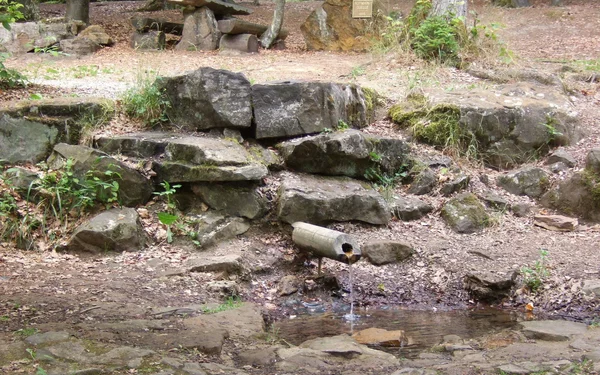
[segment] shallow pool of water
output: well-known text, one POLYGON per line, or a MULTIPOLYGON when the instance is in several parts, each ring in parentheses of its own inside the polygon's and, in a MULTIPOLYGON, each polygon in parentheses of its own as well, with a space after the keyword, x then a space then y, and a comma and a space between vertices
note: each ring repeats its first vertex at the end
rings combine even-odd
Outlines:
POLYGON ((278 332, 279 337, 294 345, 298 345, 306 340, 337 335, 344 333, 351 334, 361 330, 373 327, 389 330, 404 330, 413 343, 403 348, 386 348, 386 350, 404 357, 415 357, 420 352, 440 343, 445 335, 455 334, 464 339, 479 338, 506 329, 514 327, 517 323, 514 315, 504 311, 492 309, 484 309, 464 311, 438 312, 406 310, 394 308, 373 310, 355 310, 359 318, 353 321, 344 320, 344 313, 329 313, 314 315, 305 315, 275 323, 275 328, 278 332))

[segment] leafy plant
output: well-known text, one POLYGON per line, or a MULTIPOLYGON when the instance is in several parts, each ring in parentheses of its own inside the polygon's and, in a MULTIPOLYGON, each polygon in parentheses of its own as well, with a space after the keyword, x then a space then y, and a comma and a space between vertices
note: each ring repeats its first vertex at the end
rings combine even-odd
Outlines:
MULTIPOLYGON (((9 0, 0 0, 0 22, 5 30, 11 30, 11 23, 24 18, 24 17, 20 9, 24 6, 17 2, 9 0)), ((11 88, 19 86, 24 86, 26 83, 26 78, 19 72, 13 69, 6 68, 4 62, 10 55, 6 53, 0 53, 0 87, 7 87, 11 88)))
POLYGON ((176 208, 174 197, 175 192, 176 194, 177 189, 181 188, 180 184, 171 185, 166 180, 159 184, 163 187, 163 191, 159 192, 152 193, 160 197, 165 197, 167 201, 167 207, 172 213, 176 208))
POLYGON ((23 5, 17 2, 9 0, 0 0, 0 22, 5 29, 12 30, 10 25, 18 20, 23 19, 24 17, 20 9, 23 8, 23 5))
POLYGON ((524 280, 523 279, 524 283, 530 291, 535 293, 543 284, 544 280, 550 275, 549 271, 547 267, 548 251, 543 248, 540 252, 540 256, 533 266, 534 267, 523 266, 520 270, 524 280))
POLYGON ((160 197, 165 197, 167 202, 166 203, 168 212, 161 212, 157 213, 159 221, 166 226, 167 232, 167 242, 172 244, 173 238, 172 225, 176 223, 179 218, 179 216, 175 214, 176 210, 176 204, 173 196, 181 185, 179 184, 174 185, 170 185, 168 181, 164 181, 160 184, 164 190, 160 192, 154 192, 153 194, 157 195, 160 197))
POLYGON ((168 121, 166 110, 172 106, 163 93, 158 83, 160 78, 155 75, 149 74, 138 76, 135 86, 126 91, 121 100, 126 114, 131 117, 140 120, 148 126, 153 126, 168 121))
POLYGON ((55 37, 52 37, 47 40, 49 44, 54 42, 55 43, 50 45, 43 47, 35 47, 34 49, 34 53, 39 54, 48 54, 54 57, 57 57, 61 55, 66 55, 59 49, 59 45, 55 42, 57 42, 55 37))
POLYGON ((338 123, 335 128, 335 130, 340 131, 348 130, 350 128, 348 124, 343 120, 340 119, 338 122, 338 123))
POLYGON ((232 295, 223 303, 214 308, 202 308, 204 309, 202 311, 206 314, 211 314, 220 312, 230 310, 236 309, 242 305, 242 301, 241 300, 238 296, 234 295, 232 295))
POLYGON ((26 327, 28 328, 23 328, 18 330, 14 332, 14 334, 23 337, 28 337, 33 335, 39 332, 39 330, 35 328, 31 327, 26 327))
POLYGON ((455 29, 448 21, 445 17, 434 16, 424 20, 414 33, 414 36, 411 41, 411 46, 418 56, 426 60, 436 60, 444 63, 448 62, 455 63, 458 57, 460 47, 458 43, 455 29))
POLYGON ((557 125, 559 125, 558 121, 553 117, 548 115, 546 121, 543 125, 545 126, 550 139, 549 138, 549 142, 553 142, 558 137, 562 137, 563 133, 557 130, 557 125))
POLYGON ((362 66, 355 66, 357 67, 353 67, 350 74, 353 79, 355 79, 358 77, 366 74, 366 71, 364 67, 362 66))

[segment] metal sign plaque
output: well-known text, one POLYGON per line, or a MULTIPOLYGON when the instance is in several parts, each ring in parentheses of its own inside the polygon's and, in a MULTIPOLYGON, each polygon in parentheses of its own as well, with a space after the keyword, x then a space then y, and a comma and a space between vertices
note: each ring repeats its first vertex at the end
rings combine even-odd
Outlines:
POLYGON ((352 18, 372 18, 373 0, 353 0, 352 7, 352 18))

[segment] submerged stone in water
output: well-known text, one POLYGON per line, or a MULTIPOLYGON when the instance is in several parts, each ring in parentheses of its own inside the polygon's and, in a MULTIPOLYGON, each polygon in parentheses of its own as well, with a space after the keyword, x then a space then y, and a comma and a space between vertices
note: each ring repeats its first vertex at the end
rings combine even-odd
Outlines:
POLYGON ((369 345, 377 345, 391 347, 400 347, 409 344, 410 341, 403 330, 398 330, 390 331, 378 328, 369 328, 351 335, 359 343, 369 345))

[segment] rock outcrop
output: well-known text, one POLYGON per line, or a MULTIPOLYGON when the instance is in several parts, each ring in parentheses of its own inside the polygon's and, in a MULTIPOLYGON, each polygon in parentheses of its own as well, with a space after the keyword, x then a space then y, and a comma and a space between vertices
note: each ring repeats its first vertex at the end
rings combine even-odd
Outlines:
POLYGON ((335 221, 360 221, 375 224, 386 224, 390 219, 390 209, 380 194, 367 185, 348 178, 320 177, 305 175, 284 174, 281 184, 277 214, 280 220, 291 224, 298 221, 319 224, 335 221))
POLYGON ((369 178, 369 173, 393 175, 402 169, 407 167, 409 163, 408 156, 411 147, 405 142, 398 139, 375 137, 356 130, 350 129, 342 131, 306 137, 284 142, 277 146, 287 167, 300 172, 328 175, 339 175, 362 179, 369 178))
POLYGON ((161 78, 157 83, 165 98, 171 104, 166 113, 170 122, 177 126, 186 128, 190 130, 206 130, 212 128, 247 128, 251 127, 252 115, 251 88, 250 83, 243 74, 231 72, 226 70, 219 70, 208 67, 204 67, 178 76, 161 78))
POLYGON ((150 197, 153 191, 151 182, 138 171, 115 159, 104 153, 86 146, 70 145, 62 143, 55 146, 53 152, 48 159, 48 165, 55 169, 63 167, 69 159, 72 160, 73 174, 83 180, 91 173, 91 177, 95 177, 110 183, 114 181, 119 184, 118 193, 118 199, 121 204, 127 206, 133 206, 146 203, 150 197))
POLYGON ((579 139, 580 135, 576 120, 566 97, 553 88, 522 83, 522 84, 499 86, 495 89, 480 90, 430 91, 423 95, 411 95, 403 102, 390 109, 390 118, 401 126, 410 128, 417 139, 425 142, 444 147, 448 146, 448 139, 452 140, 450 145, 466 153, 476 152, 488 165, 497 168, 510 168, 526 162, 532 156, 547 152, 554 146, 571 144, 579 139))
POLYGON ((60 142, 75 144, 79 143, 83 127, 93 120, 92 126, 112 118, 115 104, 110 100, 95 98, 78 98, 66 97, 57 99, 27 100, 16 102, 7 102, 0 105, 0 159, 15 164, 28 162, 37 163, 47 158, 55 145, 60 142))
POLYGON ((136 251, 141 250, 145 243, 145 236, 137 212, 131 208, 123 208, 119 209, 113 209, 103 212, 77 228, 67 246, 67 251, 78 252, 88 252, 98 254, 109 251, 136 251))
POLYGON ((181 135, 173 133, 150 132, 108 137, 100 137, 95 140, 96 147, 108 153, 113 154, 117 153, 138 158, 152 158, 152 168, 156 173, 159 181, 168 181, 169 183, 186 182, 250 181, 259 180, 267 175, 268 171, 261 161, 251 155, 246 148, 234 141, 222 139, 181 135))
POLYGON ((252 104, 254 112, 254 120, 256 124, 256 139, 289 137, 312 134, 341 127, 361 128, 368 125, 374 106, 375 94, 370 90, 364 90, 358 86, 354 85, 320 82, 293 82, 287 81, 262 84, 256 84, 252 86, 252 104))
POLYGON ((542 169, 535 167, 526 167, 498 177, 497 181, 497 185, 509 192, 516 195, 524 195, 533 198, 538 198, 547 191, 550 185, 548 174, 542 169))
POLYGON ((490 224, 490 219, 483 205, 473 193, 462 193, 451 199, 443 206, 441 213, 442 217, 453 230, 459 233, 473 233, 481 230, 490 224))

